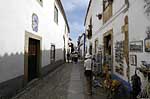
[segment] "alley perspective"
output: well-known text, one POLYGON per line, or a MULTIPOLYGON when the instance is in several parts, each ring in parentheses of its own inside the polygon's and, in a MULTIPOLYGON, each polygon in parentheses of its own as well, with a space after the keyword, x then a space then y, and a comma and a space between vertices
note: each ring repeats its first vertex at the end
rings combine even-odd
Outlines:
POLYGON ((0 4, 0 79, 0 99, 150 99, 150 0, 3 0, 0 4))

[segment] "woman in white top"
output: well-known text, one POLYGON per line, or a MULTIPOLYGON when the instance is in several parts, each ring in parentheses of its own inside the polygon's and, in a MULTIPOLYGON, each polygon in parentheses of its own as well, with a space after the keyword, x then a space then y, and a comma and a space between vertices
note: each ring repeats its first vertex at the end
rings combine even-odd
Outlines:
POLYGON ((89 95, 92 95, 92 58, 90 54, 86 54, 84 63, 85 73, 86 79, 86 83, 87 87, 86 85, 87 89, 86 87, 87 90, 87 94, 89 95))

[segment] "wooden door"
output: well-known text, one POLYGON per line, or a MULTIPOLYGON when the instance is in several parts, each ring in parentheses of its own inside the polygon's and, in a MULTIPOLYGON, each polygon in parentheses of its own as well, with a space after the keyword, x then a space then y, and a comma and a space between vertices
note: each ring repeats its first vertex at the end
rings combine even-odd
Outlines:
POLYGON ((38 54, 39 50, 38 52, 39 48, 40 47, 38 47, 40 43, 38 42, 40 41, 30 38, 29 39, 29 46, 28 61, 28 81, 30 81, 38 77, 38 56, 39 52, 38 54))

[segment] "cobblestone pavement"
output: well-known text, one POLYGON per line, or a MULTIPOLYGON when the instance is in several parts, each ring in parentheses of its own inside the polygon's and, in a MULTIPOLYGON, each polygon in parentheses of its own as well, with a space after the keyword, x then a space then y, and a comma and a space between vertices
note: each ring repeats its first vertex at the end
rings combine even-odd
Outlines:
POLYGON ((39 81, 34 87, 25 89, 22 93, 22 94, 17 95, 14 99, 106 99, 106 95, 105 95, 103 90, 99 89, 93 89, 93 96, 89 96, 85 94, 85 80, 83 72, 83 65, 81 62, 76 64, 72 63, 67 63, 63 65, 58 68, 53 72, 48 75, 39 81))

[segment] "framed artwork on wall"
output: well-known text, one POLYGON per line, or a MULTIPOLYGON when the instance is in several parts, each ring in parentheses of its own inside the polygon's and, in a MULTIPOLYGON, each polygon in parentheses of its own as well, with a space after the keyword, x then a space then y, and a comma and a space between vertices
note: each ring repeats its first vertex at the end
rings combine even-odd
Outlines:
POLYGON ((130 55, 130 64, 133 66, 137 66, 137 56, 135 55, 130 55))
POLYGON ((130 51, 133 52, 143 52, 143 40, 139 40, 141 41, 131 41, 130 44, 130 51))
POLYGON ((39 20, 37 14, 33 13, 32 16, 32 27, 33 31, 38 32, 38 28, 39 20))

